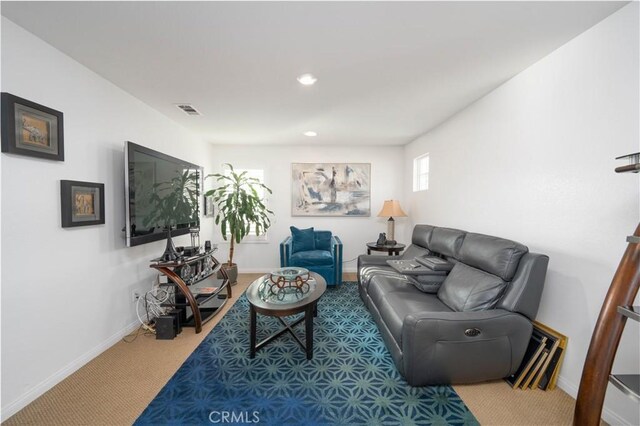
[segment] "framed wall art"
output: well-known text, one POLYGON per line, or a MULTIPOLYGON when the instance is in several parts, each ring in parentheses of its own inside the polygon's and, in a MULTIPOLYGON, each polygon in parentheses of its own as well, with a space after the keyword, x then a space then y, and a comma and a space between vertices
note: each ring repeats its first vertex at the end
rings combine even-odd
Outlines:
POLYGON ((2 134, 1 148, 2 152, 54 160, 64 161, 63 113, 28 100, 3 92, 1 96, 2 118, 1 116, 2 134))
POLYGON ((2 152, 7 152, 13 154, 25 155, 31 157, 45 158, 51 160, 64 161, 64 133, 61 112, 10 94, 2 92, 2 152))
POLYGON ((366 217, 370 216, 370 190, 371 168, 370 163, 292 163, 292 216, 327 216, 366 217))
POLYGON ((104 184, 98 183, 65 180, 61 180, 61 208, 62 228, 103 224, 105 223, 104 210, 105 205, 104 184))

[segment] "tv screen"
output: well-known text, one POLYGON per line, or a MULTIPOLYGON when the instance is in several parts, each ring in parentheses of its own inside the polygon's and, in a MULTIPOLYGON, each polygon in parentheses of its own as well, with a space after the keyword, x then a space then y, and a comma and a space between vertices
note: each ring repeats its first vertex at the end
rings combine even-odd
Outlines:
POLYGON ((126 236, 127 246, 134 246, 166 238, 168 226, 172 227, 172 236, 189 233, 189 228, 199 226, 199 206, 202 170, 199 166, 128 141, 125 145, 125 161, 127 168, 125 174, 126 192, 126 236))

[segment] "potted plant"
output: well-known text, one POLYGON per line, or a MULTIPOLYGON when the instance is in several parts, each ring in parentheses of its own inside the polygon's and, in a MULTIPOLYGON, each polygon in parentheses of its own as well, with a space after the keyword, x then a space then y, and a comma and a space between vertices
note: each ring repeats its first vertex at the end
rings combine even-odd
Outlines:
POLYGON ((235 173, 232 164, 226 164, 229 169, 229 174, 211 174, 206 177, 215 177, 218 187, 205 193, 206 196, 211 196, 218 209, 215 215, 215 223, 220 225, 222 236, 225 241, 230 238, 230 244, 228 261, 223 266, 232 284, 237 283, 237 266, 233 261, 235 244, 240 243, 244 237, 250 233, 251 226, 255 225, 256 235, 260 235, 270 227, 271 223, 269 216, 274 214, 268 209, 259 195, 258 189, 263 189, 269 193, 273 192, 257 179, 247 176, 247 172, 235 173))
POLYGON ((196 226, 199 222, 199 170, 187 169, 167 181, 154 184, 149 198, 150 214, 145 218, 144 225, 148 227, 153 224, 161 226, 167 231, 167 243, 165 251, 160 258, 165 261, 175 260, 180 257, 173 244, 171 232, 173 227, 180 223, 189 223, 196 226))

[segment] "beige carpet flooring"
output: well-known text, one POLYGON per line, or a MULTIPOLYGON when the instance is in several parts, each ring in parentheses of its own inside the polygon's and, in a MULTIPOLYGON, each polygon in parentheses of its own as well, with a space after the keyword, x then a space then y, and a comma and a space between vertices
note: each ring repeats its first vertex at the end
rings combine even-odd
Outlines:
MULTIPOLYGON (((11 425, 127 425, 132 423, 177 370, 189 355, 222 317, 223 312, 205 325, 201 334, 195 334, 193 328, 187 328, 173 340, 155 340, 154 336, 141 334, 131 343, 119 342, 47 392, 2 424, 11 425)), ((571 425, 575 400, 559 389, 550 392, 513 390, 503 380, 475 385, 454 386, 456 391, 482 425, 571 425)), ((224 307, 225 313, 259 274, 241 274, 237 285, 233 287, 233 299, 224 307)), ((354 274, 345 274, 345 279, 354 280, 354 274)))

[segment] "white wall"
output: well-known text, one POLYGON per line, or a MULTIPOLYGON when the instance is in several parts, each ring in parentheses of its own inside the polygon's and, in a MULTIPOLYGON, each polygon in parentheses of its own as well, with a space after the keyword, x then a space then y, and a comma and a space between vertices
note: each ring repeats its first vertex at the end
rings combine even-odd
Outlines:
MULTIPOLYGON (((265 182, 273 191, 269 201, 269 206, 274 212, 273 224, 268 233, 268 243, 255 243, 243 242, 236 246, 234 261, 239 264, 239 272, 259 272, 268 271, 279 265, 279 243, 290 234, 289 226, 331 230, 342 239, 344 247, 343 257, 346 262, 366 252, 366 242, 375 241, 380 232, 386 232, 386 218, 378 218, 377 215, 386 199, 399 199, 402 206, 402 183, 403 147, 377 147, 363 146, 354 147, 322 146, 320 140, 316 145, 300 146, 231 146, 221 145, 215 146, 215 155, 219 172, 223 163, 230 163, 237 169, 265 169, 265 182), (348 162, 371 163, 371 217, 291 217, 291 163, 297 162, 348 162)), ((401 225, 408 218, 399 218, 396 222, 396 239, 401 242, 407 242, 401 225)), ((221 252, 227 253, 229 244, 223 242, 218 229, 212 239, 220 244, 221 252)), ((343 265, 345 271, 355 271, 355 260, 343 265)), ((205 182, 205 189, 211 189, 214 184, 213 180, 205 182)), ((214 221, 210 217, 204 221, 214 221)), ((225 257, 221 253, 220 260, 225 257)))
MULTIPOLYGON (((532 251, 550 255, 549 270, 538 319, 569 336, 569 344, 559 382, 563 389, 575 397, 592 331, 607 289, 626 246, 625 237, 633 232, 640 218, 639 175, 616 175, 613 168, 624 163, 613 160, 617 156, 639 151, 639 129, 638 2, 629 5, 565 45, 427 134, 407 146, 405 152, 405 189, 412 222, 459 228, 514 239, 528 245, 532 251), (422 193, 410 192, 412 159, 426 152, 431 154, 430 190, 422 193)), ((612 423, 640 424, 638 405, 610 385, 607 393, 605 418, 612 423)), ((629 320, 613 371, 640 373, 638 323, 629 320)))
MULTIPOLYGON (((64 112, 65 162, 58 162, 5 154, 1 155, 2 197, 2 419, 6 418, 119 339, 136 321, 131 295, 134 289, 148 289, 154 275, 147 262, 163 252, 164 241, 126 249, 121 229, 124 225, 124 140, 130 140, 207 167, 212 146, 199 142, 184 129, 3 17, 2 22, 2 90, 64 112), (106 225, 63 229, 60 224, 60 179, 105 182, 106 225)), ((211 232, 212 224, 204 224, 204 232, 211 232)), ((184 235, 177 240, 183 244, 189 239, 184 235)))

